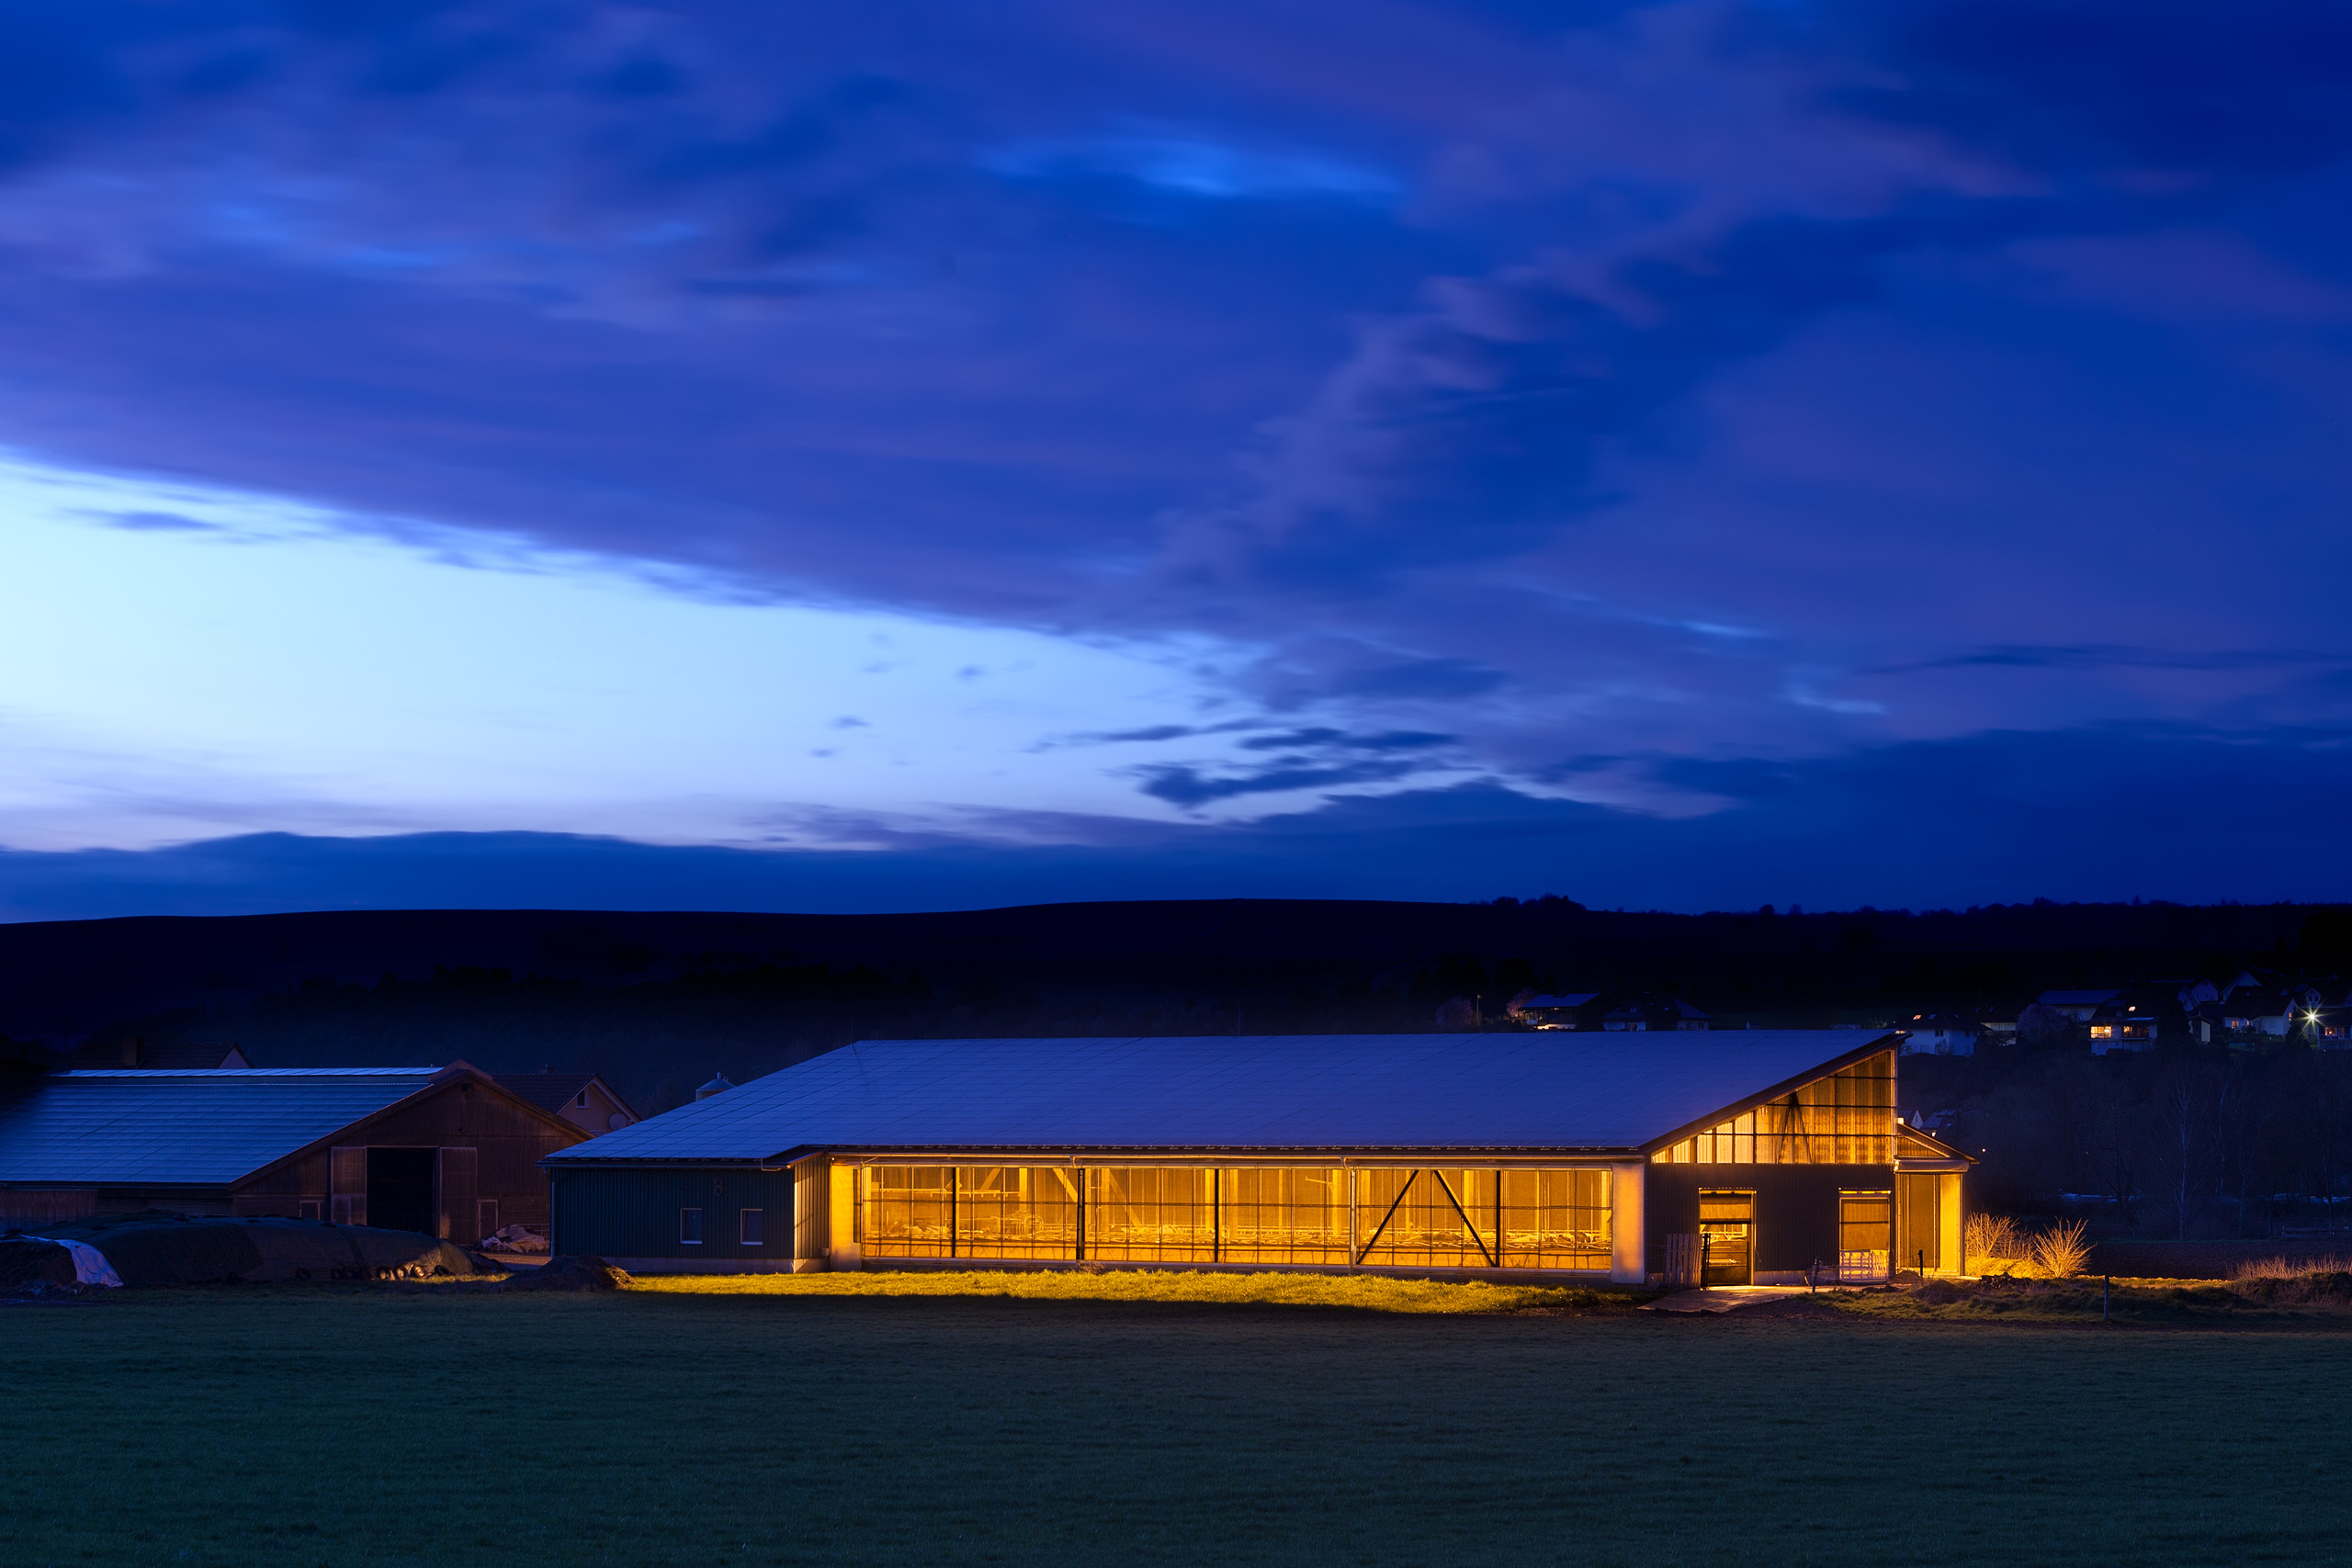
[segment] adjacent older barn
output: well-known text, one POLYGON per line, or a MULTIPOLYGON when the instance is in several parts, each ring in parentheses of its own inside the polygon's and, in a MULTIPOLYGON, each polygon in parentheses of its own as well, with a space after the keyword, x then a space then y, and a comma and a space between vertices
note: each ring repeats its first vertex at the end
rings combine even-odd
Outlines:
POLYGON ((548 1190, 539 1160, 588 1136, 586 1132, 462 1063, 441 1068, 342 1069, 97 1069, 47 1074, 0 1094, 0 1219, 19 1225, 156 1208, 199 1215, 274 1215, 413 1231, 469 1244, 508 1224, 546 1224, 548 1190))
POLYGON ((601 1254, 635 1271, 851 1269, 983 1263, 1370 1269, 1723 1283, 1883 1280, 1898 1268, 1960 1272, 1962 1156, 1899 1122, 1894 1107, 1900 1034, 1861 1038, 1849 1032, 1681 1032, 1579 1035, 1547 1032, 1434 1035, 892 1041, 856 1043, 549 1157, 556 1248, 601 1254))

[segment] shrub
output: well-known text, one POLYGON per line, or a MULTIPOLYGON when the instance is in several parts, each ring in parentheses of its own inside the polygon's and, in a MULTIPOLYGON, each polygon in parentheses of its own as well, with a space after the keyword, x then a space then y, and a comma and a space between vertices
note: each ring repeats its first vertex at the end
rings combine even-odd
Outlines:
POLYGON ((2089 1247, 2086 1240, 2086 1222, 2076 1220, 2056 1225, 2033 1236, 2030 1244, 2033 1262, 2053 1278, 2069 1278, 2080 1273, 2089 1256, 2089 1247))
POLYGON ((2341 1306, 2352 1301, 2352 1261, 2339 1257, 2295 1260, 2275 1258, 2240 1264, 2227 1288, 2234 1294, 2261 1303, 2341 1306))
POLYGON ((2307 1276, 2352 1273, 2352 1258, 2333 1257, 2291 1260, 2281 1256, 2242 1262, 2233 1269, 2232 1278, 2238 1280, 2268 1279, 2287 1280, 2302 1279, 2307 1276))
POLYGON ((1973 1213, 1966 1217, 1963 1229, 1964 1249, 1971 1268, 1983 1273, 1987 1263, 2016 1263, 2029 1257, 2029 1249, 2015 1223, 2009 1217, 1973 1213))

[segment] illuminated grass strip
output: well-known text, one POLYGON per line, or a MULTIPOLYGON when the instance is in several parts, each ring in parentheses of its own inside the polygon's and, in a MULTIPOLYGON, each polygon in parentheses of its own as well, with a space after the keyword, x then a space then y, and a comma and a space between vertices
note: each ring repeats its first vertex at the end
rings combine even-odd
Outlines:
POLYGON ((1102 1301, 1189 1304, 1274 1305, 1415 1314, 1494 1314, 1527 1311, 1629 1312, 1651 1296, 1580 1287, 1552 1287, 1274 1272, 1242 1274, 1152 1270, 952 1271, 910 1270, 800 1274, 639 1276, 628 1288, 633 1292, 689 1295, 989 1297, 1061 1301, 1102 1301))

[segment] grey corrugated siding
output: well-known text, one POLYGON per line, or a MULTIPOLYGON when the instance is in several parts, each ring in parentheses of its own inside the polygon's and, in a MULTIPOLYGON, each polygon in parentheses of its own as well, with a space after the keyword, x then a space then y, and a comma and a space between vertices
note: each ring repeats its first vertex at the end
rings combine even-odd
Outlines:
POLYGON ((1633 1149, 1882 1042, 1851 1030, 1706 1032, 887 1041, 850 1045, 550 1156, 551 1170, 623 1159, 763 1162, 802 1148, 1633 1149))
POLYGON ((788 1169, 685 1168, 566 1169, 555 1179, 552 1192, 552 1246, 555 1253, 617 1258, 677 1258, 718 1261, 763 1259, 785 1262, 793 1257, 793 1175, 788 1169), (763 1209, 765 1245, 748 1248, 737 1243, 737 1213, 743 1208, 763 1209), (678 1211, 690 1206, 704 1210, 704 1244, 685 1247, 678 1241, 678 1211))

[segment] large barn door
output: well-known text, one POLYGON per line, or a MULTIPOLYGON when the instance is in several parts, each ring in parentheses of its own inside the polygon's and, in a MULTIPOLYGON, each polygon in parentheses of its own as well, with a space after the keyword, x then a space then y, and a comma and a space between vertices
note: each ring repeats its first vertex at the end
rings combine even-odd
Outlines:
POLYGON ((331 1194, 330 1219, 336 1224, 367 1225, 367 1148, 363 1146, 335 1146, 331 1151, 330 1190, 331 1194))
POLYGON ((476 1245, 482 1237, 469 1229, 478 1223, 478 1151, 473 1147, 439 1147, 436 1178, 437 1236, 467 1246, 476 1245))
POLYGON ((1753 1253, 1756 1193, 1747 1190, 1702 1190, 1700 1195, 1700 1232, 1703 1284, 1710 1286, 1745 1286, 1753 1283, 1753 1253))
POLYGON ((1890 1191, 1839 1191, 1839 1244, 1838 1270, 1840 1282, 1873 1282, 1885 1280, 1889 1276, 1893 1242, 1894 1194, 1890 1191))
POLYGON ((827 1221, 829 1217, 827 1199, 831 1162, 823 1156, 813 1156, 792 1168, 794 1268, 813 1267, 828 1254, 827 1221))

